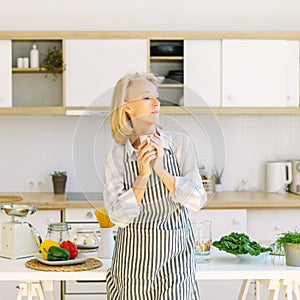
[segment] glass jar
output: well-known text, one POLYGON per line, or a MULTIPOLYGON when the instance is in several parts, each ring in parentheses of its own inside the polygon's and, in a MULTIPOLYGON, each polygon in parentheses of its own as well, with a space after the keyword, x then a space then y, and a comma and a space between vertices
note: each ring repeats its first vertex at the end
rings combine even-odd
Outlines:
POLYGON ((60 243, 64 241, 69 240, 73 242, 73 238, 69 231, 71 228, 71 226, 67 223, 52 223, 48 225, 48 229, 46 237, 46 239, 52 240, 57 242, 60 243))
POLYGON ((79 228, 76 231, 75 235, 74 233, 74 242, 77 246, 79 248, 98 248, 99 244, 99 240, 97 235, 96 233, 96 229, 94 228, 79 228))

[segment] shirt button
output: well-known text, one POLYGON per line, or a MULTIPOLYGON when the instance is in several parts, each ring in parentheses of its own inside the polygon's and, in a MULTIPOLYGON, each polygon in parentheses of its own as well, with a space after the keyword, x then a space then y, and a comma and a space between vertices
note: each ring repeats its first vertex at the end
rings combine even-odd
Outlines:
POLYGON ((182 188, 181 190, 180 187, 177 191, 177 195, 180 196, 183 194, 182 188))

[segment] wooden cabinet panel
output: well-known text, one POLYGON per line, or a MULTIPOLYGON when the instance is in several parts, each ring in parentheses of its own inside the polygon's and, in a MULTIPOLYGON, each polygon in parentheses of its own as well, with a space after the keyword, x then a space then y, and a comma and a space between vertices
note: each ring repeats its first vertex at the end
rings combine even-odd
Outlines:
POLYGON ((147 71, 147 40, 134 39, 130 40, 118 40, 108 39, 106 40, 66 40, 66 63, 67 67, 66 74, 66 107, 78 106, 82 107, 95 106, 110 106, 113 89, 118 79, 127 73, 132 72, 147 71))

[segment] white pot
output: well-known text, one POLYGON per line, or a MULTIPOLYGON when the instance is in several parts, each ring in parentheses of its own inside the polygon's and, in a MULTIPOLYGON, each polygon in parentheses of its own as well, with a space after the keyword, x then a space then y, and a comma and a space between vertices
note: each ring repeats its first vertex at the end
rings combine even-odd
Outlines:
POLYGON ((222 192, 223 190, 222 184, 215 184, 215 192, 222 192))

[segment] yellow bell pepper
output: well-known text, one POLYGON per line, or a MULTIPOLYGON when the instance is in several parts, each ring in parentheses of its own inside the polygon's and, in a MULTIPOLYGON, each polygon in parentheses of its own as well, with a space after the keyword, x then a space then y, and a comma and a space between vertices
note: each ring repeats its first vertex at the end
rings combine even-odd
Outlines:
POLYGON ((115 224, 111 222, 111 221, 107 212, 104 207, 101 207, 94 212, 97 219, 101 228, 106 228, 113 227, 115 224))
POLYGON ((41 244, 39 249, 43 256, 44 260, 47 260, 48 255, 48 251, 51 246, 55 246, 60 247, 59 243, 56 242, 52 240, 47 240, 49 239, 45 240, 41 243, 41 244))

